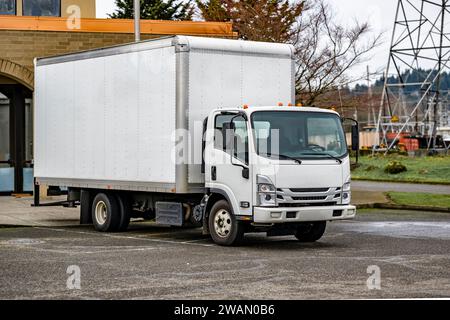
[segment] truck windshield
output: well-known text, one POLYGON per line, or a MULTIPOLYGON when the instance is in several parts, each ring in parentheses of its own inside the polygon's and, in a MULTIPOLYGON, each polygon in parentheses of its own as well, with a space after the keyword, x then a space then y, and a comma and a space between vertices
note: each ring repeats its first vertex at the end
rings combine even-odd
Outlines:
POLYGON ((336 114, 319 112, 287 111, 259 111, 252 114, 251 120, 254 133, 256 151, 260 156, 283 159, 288 157, 296 159, 324 159, 342 158, 347 155, 347 147, 342 125, 340 119, 336 114))

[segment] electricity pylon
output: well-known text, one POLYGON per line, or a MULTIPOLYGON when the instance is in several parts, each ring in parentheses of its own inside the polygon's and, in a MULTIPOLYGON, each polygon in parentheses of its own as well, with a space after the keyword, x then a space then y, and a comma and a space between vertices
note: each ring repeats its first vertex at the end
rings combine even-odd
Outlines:
POLYGON ((450 50, 450 10, 450 0, 398 0, 395 22, 392 37, 388 62, 384 78, 384 87, 378 117, 377 130, 380 138, 379 145, 386 145, 386 152, 393 147, 403 133, 409 133, 427 138, 427 149, 434 149, 436 145, 436 132, 439 121, 438 107, 442 100, 441 82, 443 73, 449 70, 450 50), (391 132, 390 139, 386 136, 391 132))

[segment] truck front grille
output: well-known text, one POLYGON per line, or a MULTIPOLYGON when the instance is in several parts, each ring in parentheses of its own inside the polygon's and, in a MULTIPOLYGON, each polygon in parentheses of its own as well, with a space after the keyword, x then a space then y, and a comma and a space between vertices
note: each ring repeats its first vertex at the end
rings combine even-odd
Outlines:
POLYGON ((332 206, 337 205, 337 202, 319 202, 315 203, 279 203, 279 207, 282 208, 292 208, 305 207, 312 206, 316 207, 327 206, 332 206))
POLYGON ((327 197, 325 196, 318 196, 314 197, 310 196, 312 197, 292 197, 292 200, 297 201, 322 201, 327 199, 327 197))
POLYGON ((278 203, 280 207, 292 207, 307 206, 330 205, 334 205, 340 203, 341 191, 341 187, 331 187, 327 188, 277 188, 277 197, 278 203))
POLYGON ((297 193, 312 193, 327 192, 331 189, 329 188, 293 188, 288 190, 292 191, 290 192, 297 193))

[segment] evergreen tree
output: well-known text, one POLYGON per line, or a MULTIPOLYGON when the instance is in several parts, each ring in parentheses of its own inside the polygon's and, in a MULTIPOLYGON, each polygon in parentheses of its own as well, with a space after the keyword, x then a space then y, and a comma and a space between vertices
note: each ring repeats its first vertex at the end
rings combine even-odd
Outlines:
MULTIPOLYGON (((184 1, 174 0, 140 0, 140 7, 141 19, 164 20, 191 20, 194 13, 194 7, 191 0, 184 1)), ((114 0, 117 7, 116 12, 107 15, 111 18, 116 19, 134 19, 134 13, 133 0, 114 0)))

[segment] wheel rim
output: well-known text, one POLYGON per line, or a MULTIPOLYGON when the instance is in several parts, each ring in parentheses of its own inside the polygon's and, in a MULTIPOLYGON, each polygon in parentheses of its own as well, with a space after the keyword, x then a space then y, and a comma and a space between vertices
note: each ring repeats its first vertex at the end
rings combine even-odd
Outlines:
POLYGON ((228 237, 231 231, 232 223, 231 215, 230 214, 227 210, 221 209, 216 213, 214 221, 214 225, 215 231, 218 236, 222 238, 224 238, 228 237))
POLYGON ((100 201, 96 204, 95 211, 95 215, 97 223, 101 225, 105 224, 107 219, 107 207, 105 202, 104 201, 100 201))

